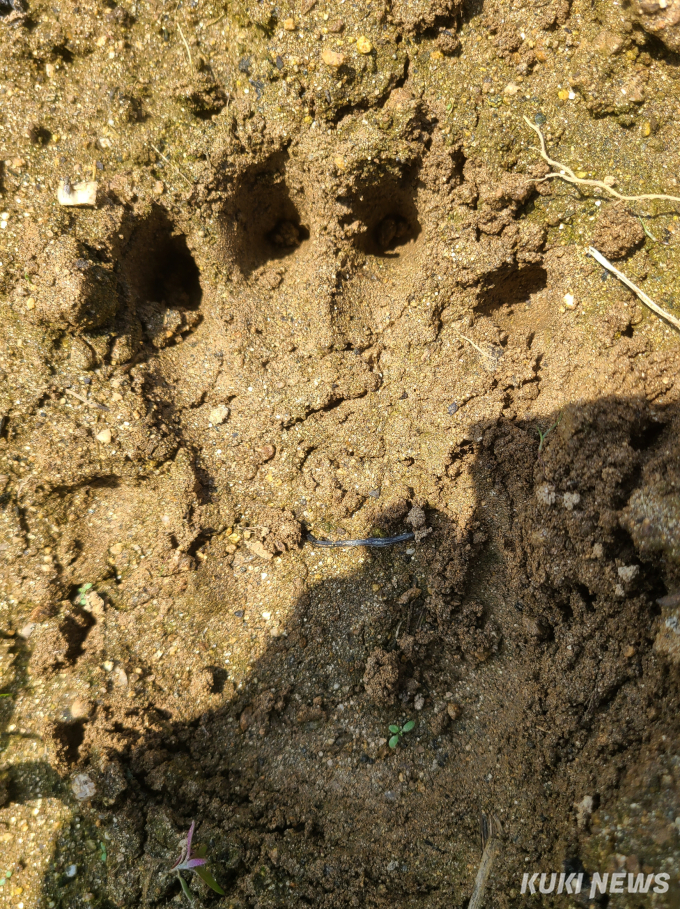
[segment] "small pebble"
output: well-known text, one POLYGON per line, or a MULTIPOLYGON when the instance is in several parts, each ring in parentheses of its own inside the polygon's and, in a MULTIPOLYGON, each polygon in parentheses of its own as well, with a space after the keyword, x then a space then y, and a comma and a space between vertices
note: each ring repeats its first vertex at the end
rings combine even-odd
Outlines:
POLYGON ((639 566, 635 565, 629 566, 620 566, 617 570, 618 575, 624 583, 630 583, 639 573, 639 566))
POLYGON ((112 671, 114 667, 114 663, 112 661, 108 660, 102 664, 103 669, 107 672, 111 672, 112 671))
POLYGON ((334 51, 329 48, 323 48, 321 56, 323 61, 326 65, 337 68, 343 65, 345 61, 345 57, 344 54, 334 51))
POLYGON ((88 799, 94 796, 96 789, 95 784, 86 772, 76 775, 73 779, 71 785, 72 790, 76 798, 81 801, 88 799))
POLYGON ((357 51, 362 54, 369 54, 373 49, 372 43, 370 41, 367 37, 362 35, 357 39, 356 44, 357 51))
POLYGON ((565 493, 563 497, 563 502, 564 506, 568 511, 572 511, 575 506, 579 504, 581 499, 580 494, 576 493, 565 493))
POLYGON ((225 405, 218 405, 210 410, 209 421, 213 426, 220 425, 225 422, 228 417, 231 409, 225 405))
POLYGON ((85 719, 92 713, 92 703, 86 699, 78 696, 70 705, 70 712, 73 719, 85 719))
POLYGON ((127 687, 128 683, 128 679, 127 675, 125 671, 121 666, 117 666, 113 671, 112 678, 113 676, 113 682, 115 687, 122 688, 127 687))
POLYGON ((460 716, 461 712, 461 707, 457 704, 453 702, 447 704, 447 713, 450 719, 454 721, 460 716))
POLYGON ((541 484, 536 491, 536 497, 540 503, 549 506, 554 504, 556 499, 555 488, 549 484, 541 484))
POLYGON ((289 18, 283 21, 283 25, 284 29, 288 31, 294 31, 296 27, 296 24, 293 18, 289 18))
POLYGON ((575 297, 570 293, 566 293, 563 298, 566 309, 573 310, 576 308, 575 297))
POLYGON ((458 403, 454 402, 448 406, 447 410, 449 415, 452 415, 456 413, 459 408, 458 407, 458 403))
POLYGON ((73 184, 62 182, 58 189, 57 198, 60 205, 73 207, 96 206, 98 183, 93 181, 73 184))
POLYGON ((96 435, 96 439, 103 444, 110 444, 112 439, 111 431, 107 428, 105 428, 96 435))

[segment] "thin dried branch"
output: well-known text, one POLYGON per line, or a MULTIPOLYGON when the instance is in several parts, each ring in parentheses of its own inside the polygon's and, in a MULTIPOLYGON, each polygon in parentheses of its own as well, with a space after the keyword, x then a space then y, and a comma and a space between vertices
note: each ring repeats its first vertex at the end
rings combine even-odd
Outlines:
POLYGON ((525 115, 523 118, 529 127, 538 135, 541 148, 537 149, 543 158, 551 167, 558 168, 560 172, 547 174, 542 180, 557 178, 561 179, 568 183, 579 186, 591 186, 603 190, 613 197, 621 201, 632 202, 650 200, 662 200, 680 202, 680 198, 664 194, 623 195, 615 190, 605 182, 597 180, 591 180, 577 177, 573 170, 566 165, 552 159, 547 155, 545 140, 540 127, 532 123, 525 115))
POLYGON ((651 298, 620 271, 597 250, 592 246, 588 248, 588 252, 596 261, 613 274, 623 283, 638 296, 643 303, 656 314, 665 320, 679 331, 680 329, 680 320, 664 310, 654 302, 651 298))
POLYGON ((483 852, 472 895, 467 909, 481 909, 487 882, 491 872, 494 861, 500 850, 501 843, 500 839, 501 827, 498 817, 488 818, 482 814, 482 827, 483 852))
POLYGON ((193 65, 191 53, 189 46, 179 23, 177 23, 177 27, 180 35, 184 44, 188 57, 190 67, 194 66, 193 65))
POLYGON ((483 356, 494 362, 497 362, 497 357, 493 354, 487 351, 486 351, 469 338, 459 333, 459 335, 462 339, 468 343, 475 349, 483 356))
POLYGON ((69 388, 64 388, 65 393, 70 395, 90 407, 108 412, 110 408, 98 402, 85 397, 69 388))
POLYGON ((184 179, 193 187, 193 182, 168 158, 152 143, 150 143, 151 147, 156 151, 165 162, 172 168, 184 179))

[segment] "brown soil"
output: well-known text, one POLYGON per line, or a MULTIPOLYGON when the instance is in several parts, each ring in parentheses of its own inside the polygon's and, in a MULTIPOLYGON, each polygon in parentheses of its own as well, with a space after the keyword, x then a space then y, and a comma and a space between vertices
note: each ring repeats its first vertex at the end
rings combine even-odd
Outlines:
POLYGON ((667 894, 609 895, 610 907, 680 906, 680 400, 678 336, 583 253, 591 242, 668 310, 678 315, 678 205, 670 202, 625 203, 550 179, 522 115, 543 127, 552 157, 625 193, 678 193, 678 5, 548 2, 527 13, 523 4, 420 0, 360 5, 338 0, 180 4, 0 1, 0 306, 0 691, 0 907, 166 907, 187 904, 173 866, 192 820, 225 896, 186 874, 197 903, 218 907, 465 907, 481 859, 480 815, 501 823, 501 845, 488 883, 487 906, 575 905, 565 896, 519 894, 524 871, 669 873, 667 894), (417 539, 384 548, 317 549, 306 536, 338 541, 399 534, 413 528, 417 539), (97 207, 78 209, 56 203, 62 182, 98 181, 97 207), (391 749, 389 725, 417 724, 391 749))

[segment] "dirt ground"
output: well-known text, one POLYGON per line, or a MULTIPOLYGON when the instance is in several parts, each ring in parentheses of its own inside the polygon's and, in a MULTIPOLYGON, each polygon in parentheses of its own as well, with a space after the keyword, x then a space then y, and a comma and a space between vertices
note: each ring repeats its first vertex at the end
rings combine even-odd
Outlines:
POLYGON ((550 178, 527 119, 544 132, 550 157, 625 194, 680 194, 680 0, 513 0, 244 0, 226 6, 215 0, 0 0, 0 908, 67 909, 189 906, 173 868, 192 822, 223 896, 186 871, 195 904, 224 909, 291 907, 467 907, 481 860, 481 815, 502 831, 484 905, 587 907, 588 895, 520 894, 524 872, 669 874, 667 893, 607 894, 596 906, 673 909, 680 899, 680 336, 585 253, 591 243, 676 318, 680 315, 680 200, 615 201, 607 191, 550 178), (307 536, 336 541, 396 535, 414 528, 416 539, 381 548, 319 548, 307 536), (82 182, 96 183, 96 206, 61 205, 56 196, 82 182), (416 723, 392 748, 390 726, 416 723))

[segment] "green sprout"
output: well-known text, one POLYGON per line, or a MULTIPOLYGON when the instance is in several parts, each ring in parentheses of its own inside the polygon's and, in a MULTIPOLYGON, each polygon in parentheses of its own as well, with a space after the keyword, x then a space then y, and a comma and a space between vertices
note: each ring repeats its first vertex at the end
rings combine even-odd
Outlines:
POLYGON ((396 748, 404 734, 410 732, 415 726, 415 720, 409 720, 402 726, 394 724, 389 726, 389 731, 393 733, 388 743, 390 748, 396 748))
POLYGON ((85 595, 93 586, 92 582, 87 582, 77 589, 77 601, 81 606, 85 606, 86 602, 85 595))
POLYGON ((102 862, 107 862, 107 852, 106 847, 104 842, 100 841, 99 843, 100 849, 100 858, 102 862))
POLYGON ((638 214, 638 219, 646 236, 650 239, 655 242, 659 242, 655 236, 651 232, 647 227, 645 223, 638 214))
POLYGON ((542 452, 546 438, 559 424, 562 418, 562 414, 561 412, 556 422, 556 423, 551 426, 544 432, 541 431, 540 427, 537 427, 537 432, 539 436, 540 441, 538 451, 539 455, 542 452))

